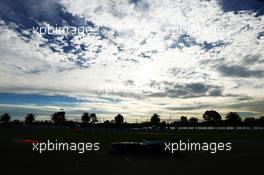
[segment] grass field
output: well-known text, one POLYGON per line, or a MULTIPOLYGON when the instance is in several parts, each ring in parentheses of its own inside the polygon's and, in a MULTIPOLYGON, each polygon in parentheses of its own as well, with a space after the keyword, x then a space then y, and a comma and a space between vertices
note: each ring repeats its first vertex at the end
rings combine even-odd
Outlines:
POLYGON ((220 140, 224 141, 227 140, 231 141, 238 140, 245 140, 264 139, 264 131, 189 131, 159 132, 133 132, 113 131, 106 130, 100 131, 92 131, 80 129, 51 128, 27 128, 23 129, 17 128, 0 128, 0 131, 2 134, 11 136, 14 140, 16 138, 25 139, 29 139, 43 141, 48 140, 56 140, 74 142, 82 142, 86 141, 95 142, 99 142, 104 144, 108 144, 112 142, 127 141, 141 141, 147 139, 154 140, 168 140, 179 139, 183 140, 204 141, 215 141, 220 140))

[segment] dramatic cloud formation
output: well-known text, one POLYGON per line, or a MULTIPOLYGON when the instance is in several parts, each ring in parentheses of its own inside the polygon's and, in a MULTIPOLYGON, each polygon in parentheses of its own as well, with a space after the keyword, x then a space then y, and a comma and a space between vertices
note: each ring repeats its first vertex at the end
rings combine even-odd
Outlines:
POLYGON ((114 0, 110 1, 102 0, 95 1, 89 0, 0 0, 0 112, 11 111, 23 111, 13 109, 39 109, 38 115, 48 115, 55 110, 63 108, 70 112, 72 116, 76 116, 85 111, 97 112, 103 119, 121 112, 131 119, 140 116, 147 116, 151 113, 157 112, 164 116, 191 113, 196 116, 209 108, 219 110, 223 113, 229 111, 248 112, 253 115, 260 115, 264 113, 261 107, 264 97, 263 91, 264 59, 264 2, 259 0, 248 1, 244 0, 213 0, 209 1, 201 0, 167 0, 163 1, 155 0, 114 0), (16 99, 15 102, 6 99, 16 99), (61 32, 54 32, 57 28, 61 32))

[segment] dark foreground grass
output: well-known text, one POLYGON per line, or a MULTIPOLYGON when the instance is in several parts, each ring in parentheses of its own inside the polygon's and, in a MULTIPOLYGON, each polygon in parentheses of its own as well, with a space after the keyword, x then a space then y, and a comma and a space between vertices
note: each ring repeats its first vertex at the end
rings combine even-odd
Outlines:
POLYGON ((219 175, 238 174, 240 175, 263 174, 264 140, 264 131, 191 131, 163 133, 147 133, 106 130, 102 130, 92 131, 88 129, 43 128, 0 128, 0 162, 1 173, 10 175, 25 174, 57 174, 55 175, 65 174, 84 175, 82 174, 111 175, 144 175, 177 174, 192 175, 196 174, 209 175, 219 175), (123 141, 140 141, 146 139, 153 139, 170 140, 175 138, 184 140, 188 139, 191 141, 231 141, 233 146, 232 151, 228 152, 220 152, 215 154, 211 154, 207 152, 182 152, 176 155, 166 154, 135 154, 113 155, 108 152, 108 143, 123 141), (43 141, 52 140, 72 142, 100 142, 102 146, 99 152, 86 152, 82 155, 75 152, 61 151, 45 152, 42 154, 36 151, 32 151, 32 144, 17 143, 16 139, 29 139, 43 141))
POLYGON ((97 131, 82 129, 48 128, 0 128, 1 135, 8 135, 14 139, 27 139, 43 141, 50 140, 54 141, 75 142, 99 142, 103 144, 108 144, 114 142, 128 141, 132 141, 153 140, 177 140, 175 139, 198 141, 224 141, 247 140, 264 139, 264 131, 185 131, 159 132, 129 132, 120 130, 116 131, 110 130, 95 130, 97 131))

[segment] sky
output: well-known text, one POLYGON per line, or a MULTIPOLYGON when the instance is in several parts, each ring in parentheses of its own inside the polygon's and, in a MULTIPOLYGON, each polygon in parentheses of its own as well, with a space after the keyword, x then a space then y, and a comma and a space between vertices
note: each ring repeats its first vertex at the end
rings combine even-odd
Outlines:
POLYGON ((48 119, 51 114, 61 109, 65 110, 69 119, 77 120, 83 112, 95 112, 100 120, 112 119, 118 113, 124 114, 128 122, 150 117, 154 113, 159 113, 163 120, 170 117, 177 118, 183 115, 200 117, 207 110, 217 110, 223 115, 230 111, 238 112, 244 117, 264 115, 264 15, 264 2, 260 0, 163 0, 100 0, 96 1, 88 0, 0 0, 0 114, 8 112, 15 118, 21 118, 31 111, 37 115, 37 119, 42 120, 48 119))

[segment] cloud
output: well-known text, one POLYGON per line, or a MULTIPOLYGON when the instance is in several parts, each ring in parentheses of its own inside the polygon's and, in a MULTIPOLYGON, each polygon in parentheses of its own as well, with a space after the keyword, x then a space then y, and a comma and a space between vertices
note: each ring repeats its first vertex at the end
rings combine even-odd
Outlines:
POLYGON ((180 106, 176 107, 178 106, 172 106, 166 107, 166 109, 174 111, 187 111, 198 110, 196 109, 202 110, 208 108, 212 107, 211 106, 211 105, 200 104, 196 104, 196 105, 183 106, 179 107, 180 106))
POLYGON ((262 78, 264 75, 264 70, 251 70, 245 67, 236 65, 229 65, 231 66, 224 65, 220 65, 217 69, 223 76, 234 77, 246 78, 251 77, 262 78))
POLYGON ((245 65, 256 64, 263 64, 264 62, 263 56, 258 54, 256 55, 246 55, 243 60, 243 62, 245 65))
POLYGON ((178 109, 187 110, 196 100, 201 108, 209 106, 218 107, 220 103, 226 105, 230 102, 234 104, 239 103, 239 98, 263 98, 263 49, 264 41, 262 36, 264 16, 262 14, 262 2, 252 1, 244 1, 240 3, 214 0, 208 1, 202 1, 192 0, 188 1, 168 0, 163 1, 153 0, 92 1, 82 0, 46 0, 39 2, 31 0, 6 1, 0 0, 0 51, 1 55, 0 62, 0 79, 0 91, 6 93, 20 93, 50 95, 64 95, 89 100, 88 102, 75 103, 80 107, 76 111, 87 108, 91 109, 99 107, 110 113, 120 110, 125 113, 141 114, 155 109, 160 112, 167 113, 168 109, 162 108, 157 101, 166 105, 163 106, 174 106, 175 103, 179 104, 178 109), (32 33, 32 26, 57 26, 85 26, 90 30, 84 35, 73 35, 64 33, 60 35, 40 35, 32 33), (97 90, 106 88, 117 89, 124 89, 128 87, 135 89, 139 87, 150 88, 158 84, 164 85, 166 93, 154 93, 149 96, 139 93, 114 93, 105 98, 97 90), (177 27, 182 27, 183 33, 176 32, 177 27), (219 102, 214 104, 216 97, 219 102))
POLYGON ((217 86, 209 85, 201 83, 191 83, 187 84, 183 84, 185 85, 177 84, 172 85, 174 86, 169 86, 165 87, 165 92, 163 93, 154 93, 149 96, 156 97, 161 97, 180 98, 193 98, 211 96, 223 96, 223 90, 221 87, 217 86))
POLYGON ((258 100, 253 100, 252 102, 252 100, 244 102, 240 102, 239 104, 239 102, 235 104, 230 105, 229 107, 231 108, 238 109, 242 109, 246 111, 250 111, 254 112, 258 111, 257 112, 263 115, 264 111, 263 107, 264 103, 264 100, 262 99, 256 99, 258 100))

